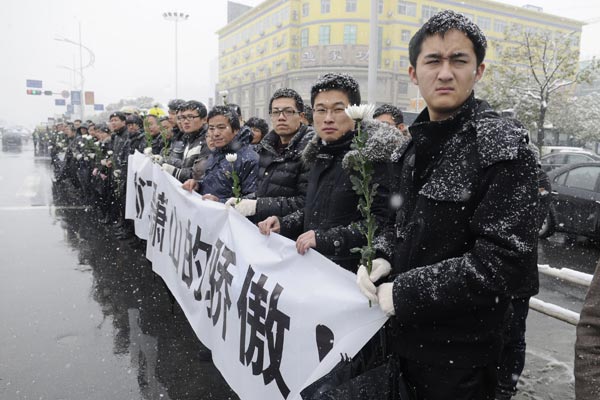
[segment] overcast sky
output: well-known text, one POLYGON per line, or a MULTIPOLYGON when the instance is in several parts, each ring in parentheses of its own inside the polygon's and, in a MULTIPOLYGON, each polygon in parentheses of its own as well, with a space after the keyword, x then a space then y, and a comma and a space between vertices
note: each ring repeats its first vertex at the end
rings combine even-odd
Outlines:
MULTIPOLYGON (((65 109, 54 105, 55 96, 32 96, 26 94, 25 79, 43 80, 44 90, 60 91, 73 89, 73 65, 79 66, 78 46, 55 40, 62 37, 78 42, 80 23, 83 44, 91 49, 95 56, 94 66, 84 70, 85 82, 84 89, 94 91, 97 103, 110 104, 124 98, 133 98, 144 95, 152 97, 163 104, 174 97, 174 23, 163 20, 162 13, 166 11, 180 11, 190 15, 189 20, 179 24, 179 98, 197 99, 207 103, 214 83, 210 75, 211 65, 215 65, 217 54, 217 37, 215 32, 226 24, 227 0, 173 0, 168 2, 155 0, 47 0, 3 0, 3 8, 0 17, 0 53, 3 59, 0 76, 0 124, 19 123, 30 127, 65 109)), ((600 3, 596 0, 502 0, 515 5, 532 4, 543 7, 545 12, 585 21, 600 19, 600 3)), ((583 28, 582 53, 585 57, 600 56, 600 21, 583 28)), ((262 0, 237 0, 240 4, 257 5, 262 0)), ((88 53, 83 51, 83 64, 88 64, 88 53)))

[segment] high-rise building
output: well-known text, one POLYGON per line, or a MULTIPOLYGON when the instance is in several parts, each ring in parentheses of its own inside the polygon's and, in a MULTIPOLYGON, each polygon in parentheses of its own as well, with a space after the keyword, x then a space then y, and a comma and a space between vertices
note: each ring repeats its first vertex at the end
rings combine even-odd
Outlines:
MULTIPOLYGON (((357 77, 366 100, 369 57, 370 0, 267 0, 237 17, 217 32, 219 39, 219 59, 217 91, 228 90, 227 101, 240 104, 244 116, 266 117, 268 109, 268 102, 273 92, 280 87, 289 87, 298 91, 305 99, 309 99, 310 87, 320 75, 329 72, 345 72, 357 77)), ((583 22, 544 13, 541 8, 533 6, 519 7, 488 0, 415 0, 411 1, 393 0, 373 0, 377 2, 378 17, 377 82, 377 103, 391 103, 405 110, 417 111, 423 104, 419 99, 417 87, 411 83, 407 72, 409 64, 408 53, 409 40, 422 24, 438 11, 448 9, 460 12, 478 24, 488 38, 487 64, 494 63, 500 51, 510 46, 505 40, 504 31, 510 27, 531 30, 548 30, 562 33, 575 32, 573 46, 578 49, 583 22)))

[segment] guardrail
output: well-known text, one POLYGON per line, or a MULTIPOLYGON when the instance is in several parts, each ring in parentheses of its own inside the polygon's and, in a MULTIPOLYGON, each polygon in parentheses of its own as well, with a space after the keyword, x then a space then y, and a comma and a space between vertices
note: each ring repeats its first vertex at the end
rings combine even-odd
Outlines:
MULTIPOLYGON (((545 302, 534 297, 532 297, 529 302, 530 308, 544 314, 563 321, 576 326, 579 321, 579 314, 577 313, 554 304, 545 302)), ((548 265, 538 264, 538 271, 545 275, 552 276, 576 284, 587 287, 589 287, 592 280, 592 275, 566 268, 552 268, 548 265)))

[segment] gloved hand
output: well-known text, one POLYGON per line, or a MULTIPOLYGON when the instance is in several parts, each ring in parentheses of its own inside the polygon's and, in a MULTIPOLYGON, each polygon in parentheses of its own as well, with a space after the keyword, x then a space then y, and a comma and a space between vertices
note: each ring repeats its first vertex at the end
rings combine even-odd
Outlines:
POLYGON ((246 217, 256 215, 256 208, 257 200, 245 199, 241 199, 236 205, 237 198, 229 198, 225 204, 233 207, 241 214, 246 217))
POLYGON ((165 163, 164 162, 161 166, 161 169, 171 175, 173 175, 174 172, 176 168, 172 165, 165 163))
POLYGON ((391 316, 395 315, 395 310, 393 300, 393 282, 387 282, 382 284, 377 287, 377 298, 381 309, 387 316, 391 316))
POLYGON ((389 262, 382 258, 373 259, 371 274, 369 275, 365 266, 361 265, 357 272, 357 283, 362 293, 372 302, 377 303, 376 286, 375 288, 374 282, 385 276, 389 275, 391 270, 391 266, 389 262))

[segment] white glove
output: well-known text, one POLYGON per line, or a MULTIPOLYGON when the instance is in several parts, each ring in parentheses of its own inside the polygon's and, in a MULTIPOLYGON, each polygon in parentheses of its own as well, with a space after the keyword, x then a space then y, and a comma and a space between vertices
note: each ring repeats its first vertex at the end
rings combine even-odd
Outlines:
POLYGON ((174 172, 176 168, 172 165, 165 163, 164 162, 161 166, 161 169, 171 175, 173 175, 174 172))
POLYGON ((372 302, 377 303, 376 286, 373 284, 381 278, 388 275, 391 271, 391 266, 389 262, 382 258, 373 259, 371 274, 369 275, 365 266, 361 265, 357 272, 357 283, 362 293, 372 302))
POLYGON ((246 199, 242 199, 240 202, 234 205, 236 210, 241 214, 246 217, 255 215, 256 213, 257 200, 246 199))
POLYGON ((229 206, 233 206, 239 213, 246 217, 256 215, 256 208, 257 200, 245 199, 241 199, 237 204, 237 198, 229 198, 225 204, 229 206))
POLYGON ((388 282, 382 284, 377 287, 377 298, 381 309, 387 316, 391 316, 395 315, 395 311, 393 299, 393 282, 388 282))

